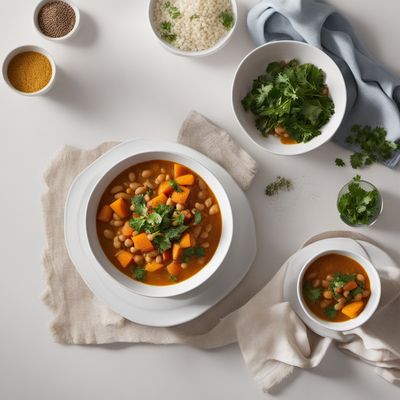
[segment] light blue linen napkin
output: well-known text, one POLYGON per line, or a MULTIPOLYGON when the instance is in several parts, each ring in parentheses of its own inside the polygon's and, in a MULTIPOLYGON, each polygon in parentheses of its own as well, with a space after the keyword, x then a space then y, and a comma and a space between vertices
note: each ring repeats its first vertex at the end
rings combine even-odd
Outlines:
MULTIPOLYGON (((333 139, 337 143, 353 151, 358 148, 346 143, 346 139, 353 124, 376 126, 384 127, 388 133, 388 140, 396 141, 400 139, 400 78, 395 76, 373 59, 355 34, 349 22, 330 5, 314 0, 262 0, 250 10, 247 21, 249 30, 256 44, 260 45, 266 42, 287 39, 307 42, 322 49, 333 58, 340 68, 344 76, 348 93, 348 104, 346 116, 341 126, 333 139)), ((393 169, 400 162, 400 152, 398 152, 385 164, 393 169)), ((394 37, 387 40, 395 40, 394 37)))

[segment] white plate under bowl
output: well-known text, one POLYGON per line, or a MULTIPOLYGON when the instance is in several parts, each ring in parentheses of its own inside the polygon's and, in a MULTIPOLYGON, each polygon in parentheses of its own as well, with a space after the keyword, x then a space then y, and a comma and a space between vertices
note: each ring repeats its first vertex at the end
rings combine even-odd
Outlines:
POLYGON ((140 139, 122 143, 113 148, 96 160, 77 177, 71 187, 66 202, 64 220, 64 232, 67 249, 72 262, 91 291, 114 311, 133 322, 149 326, 166 327, 182 324, 201 315, 227 295, 245 276, 256 256, 256 236, 253 215, 246 196, 233 179, 222 167, 202 154, 190 148, 176 143, 140 139), (247 229, 234 229, 231 247, 222 265, 209 280, 199 287, 185 294, 169 298, 152 298, 136 294, 113 279, 101 268, 96 265, 97 261, 91 252, 85 231, 86 204, 97 180, 113 165, 134 154, 151 151, 162 151, 166 148, 195 159, 209 168, 224 187, 231 202, 235 226, 245 226, 247 229))
POLYGON ((253 141, 267 151, 281 155, 295 155, 305 153, 315 149, 331 139, 341 124, 346 110, 347 96, 345 82, 340 70, 334 61, 323 51, 311 45, 301 42, 288 40, 266 43, 251 52, 241 61, 235 75, 232 90, 232 102, 235 115, 240 125, 253 141), (252 88, 253 80, 264 73, 269 63, 276 61, 289 61, 296 58, 300 63, 311 63, 323 70, 326 76, 326 83, 329 89, 330 96, 335 104, 335 112, 329 121, 321 129, 321 134, 308 142, 288 145, 280 142, 279 138, 272 135, 265 137, 257 129, 255 125, 255 117, 250 111, 246 112, 240 102, 252 88))
POLYGON ((396 265, 389 255, 378 247, 368 242, 355 240, 348 238, 332 238, 321 240, 313 243, 300 250, 289 259, 284 280, 283 295, 284 301, 288 301, 301 320, 313 331, 319 335, 341 341, 347 341, 350 335, 322 327, 309 318, 302 308, 297 296, 297 278, 304 264, 317 252, 322 251, 327 248, 339 248, 356 253, 370 260, 377 270, 380 276, 385 277, 385 268, 396 265))

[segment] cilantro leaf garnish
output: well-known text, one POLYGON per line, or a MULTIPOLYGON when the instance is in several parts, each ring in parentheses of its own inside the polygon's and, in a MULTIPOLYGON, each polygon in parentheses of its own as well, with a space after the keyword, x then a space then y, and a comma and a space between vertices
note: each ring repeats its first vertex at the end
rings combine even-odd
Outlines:
POLYGON ((346 165, 344 161, 342 161, 344 160, 340 158, 336 158, 335 161, 336 166, 340 167, 344 167, 346 165))
POLYGON ((144 197, 144 195, 137 195, 132 198, 132 205, 134 206, 135 210, 136 213, 141 215, 143 216, 147 215, 147 208, 146 203, 144 197))
POLYGON ((226 10, 222 12, 221 12, 219 16, 220 20, 222 24, 226 29, 230 29, 233 27, 234 23, 234 19, 233 15, 226 10))
POLYGON ((203 218, 203 217, 200 211, 196 209, 194 215, 194 224, 196 225, 200 224, 203 218))
POLYGON ((183 250, 182 257, 183 262, 188 262, 192 256, 193 257, 199 258, 204 256, 205 254, 205 250, 204 248, 199 246, 200 247, 192 247, 186 248, 183 250))
POLYGON ((144 280, 146 276, 146 270, 144 268, 136 267, 135 267, 133 271, 133 278, 140 281, 144 281, 144 280))
POLYGON ((387 133, 385 129, 381 127, 372 128, 369 126, 354 125, 350 130, 355 134, 347 136, 347 143, 358 146, 360 150, 351 155, 351 164, 354 169, 360 168, 378 162, 382 162, 388 160, 393 156, 395 151, 400 149, 400 144, 395 142, 386 140, 387 133))
POLYGON ((363 188, 360 183, 361 176, 357 175, 348 186, 348 191, 339 197, 337 207, 342 219, 353 225, 367 225, 375 218, 376 218, 380 211, 380 196, 378 190, 374 189, 369 191, 363 188))
POLYGON ((268 136, 278 127, 284 127, 289 136, 298 142, 307 142, 321 134, 321 129, 329 120, 334 112, 334 103, 328 95, 324 94, 326 90, 324 72, 313 64, 301 64, 296 60, 292 60, 288 63, 273 62, 268 65, 265 73, 256 78, 253 83, 252 89, 242 100, 242 105, 246 111, 251 111, 256 117, 255 123, 257 128, 264 136, 268 136))
POLYGON ((171 1, 166 1, 165 3, 165 7, 167 10, 169 14, 172 19, 175 19, 181 16, 181 14, 179 10, 176 6, 174 6, 169 2, 171 1))
POLYGON ((171 180, 168 181, 169 185, 177 192, 183 192, 182 188, 179 185, 176 181, 171 179, 171 180))
POLYGON ((323 311, 326 316, 330 319, 334 319, 336 316, 337 312, 334 307, 328 307, 323 310, 325 311, 323 311))

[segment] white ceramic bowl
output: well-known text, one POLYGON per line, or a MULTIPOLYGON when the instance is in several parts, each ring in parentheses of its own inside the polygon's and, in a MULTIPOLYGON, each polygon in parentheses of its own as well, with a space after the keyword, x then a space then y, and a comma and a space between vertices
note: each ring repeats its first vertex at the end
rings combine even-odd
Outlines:
POLYGON ((25 45, 17 48, 11 51, 6 57, 3 63, 2 70, 3 77, 8 86, 15 92, 25 96, 35 96, 42 95, 46 93, 54 86, 56 75, 56 65, 54 60, 50 54, 45 50, 37 46, 31 45, 25 45), (16 55, 28 51, 34 51, 43 54, 49 61, 51 65, 52 71, 52 75, 50 80, 47 85, 40 90, 35 92, 29 93, 23 92, 15 88, 11 83, 8 78, 8 74, 7 72, 9 63, 16 55))
POLYGON ((112 166, 104 176, 97 182, 86 207, 86 219, 87 235, 90 248, 100 267, 106 271, 108 276, 134 292, 141 295, 152 297, 169 297, 179 295, 193 290, 208 280, 217 270, 222 263, 230 247, 233 233, 233 220, 230 202, 224 188, 214 175, 205 167, 194 159, 169 151, 155 151, 143 153, 129 157, 112 166), (115 177, 130 167, 149 160, 167 160, 180 163, 190 168, 203 178, 215 195, 218 201, 222 219, 222 231, 220 241, 216 251, 211 259, 201 270, 191 277, 181 282, 166 286, 149 285, 130 278, 118 270, 108 259, 101 248, 96 231, 96 215, 100 199, 105 190, 115 177))
POLYGON ((56 0, 41 0, 36 6, 34 10, 33 16, 33 20, 34 26, 39 35, 46 39, 54 41, 63 41, 71 38, 76 35, 79 29, 80 23, 80 13, 79 9, 72 1, 68 0, 61 0, 68 4, 74 10, 75 14, 75 24, 72 30, 67 34, 61 37, 51 37, 44 34, 41 30, 39 26, 38 20, 38 16, 39 12, 44 5, 48 3, 54 2, 56 0))
POLYGON ((155 24, 154 17, 154 9, 155 3, 159 0, 150 0, 148 7, 148 16, 151 29, 159 43, 167 50, 175 55, 191 57, 202 57, 214 54, 225 46, 230 40, 236 27, 237 23, 237 17, 238 17, 236 0, 231 0, 232 10, 234 18, 234 26, 212 47, 202 51, 195 51, 193 52, 180 50, 163 40, 160 35, 155 24))
POLYGON ((347 99, 347 94, 344 79, 340 70, 334 61, 323 51, 311 45, 301 42, 287 40, 267 43, 250 52, 241 62, 235 74, 232 90, 232 100, 234 112, 240 125, 253 141, 264 149, 276 154, 285 155, 295 155, 305 153, 317 148, 329 140, 335 133, 339 127, 345 114, 347 99), (326 75, 326 82, 328 86, 330 95, 335 105, 335 112, 329 121, 321 130, 321 135, 306 143, 288 145, 282 144, 278 138, 272 135, 266 138, 255 128, 255 118, 253 114, 244 110, 241 101, 251 89, 253 80, 263 73, 270 62, 283 60, 288 61, 295 58, 301 63, 312 63, 324 71, 326 75))
POLYGON ((371 262, 364 257, 356 253, 348 251, 344 251, 339 249, 328 249, 320 252, 313 256, 302 268, 298 277, 297 284, 297 296, 302 309, 309 318, 316 324, 320 326, 331 330, 345 332, 357 328, 363 324, 373 315, 379 304, 381 293, 381 282, 377 271, 371 262), (343 322, 332 322, 321 319, 314 314, 308 307, 303 298, 302 289, 303 278, 305 273, 312 262, 324 255, 333 253, 338 254, 352 258, 360 264, 368 275, 370 282, 371 294, 365 307, 357 317, 343 322))

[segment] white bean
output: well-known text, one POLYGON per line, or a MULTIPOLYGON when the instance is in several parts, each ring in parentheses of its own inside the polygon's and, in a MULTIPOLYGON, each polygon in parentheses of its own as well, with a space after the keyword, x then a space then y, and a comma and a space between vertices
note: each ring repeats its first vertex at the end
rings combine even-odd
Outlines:
POLYGON ((149 178, 152 174, 152 170, 148 169, 144 170, 143 169, 141 176, 144 178, 149 178))
POLYGON ((205 248, 209 248, 210 245, 209 242, 205 242, 201 244, 201 247, 205 248))
POLYGON ((136 176, 134 172, 130 172, 128 176, 128 179, 132 182, 134 182, 136 178, 136 176))
POLYGON ((124 187, 120 185, 116 185, 118 186, 114 186, 110 191, 111 194, 115 194, 124 190, 124 187))
POLYGON ((128 240, 127 238, 124 242, 125 247, 128 247, 129 248, 133 246, 133 244, 132 240, 128 238, 128 240))
POLYGON ((199 191, 197 196, 200 200, 204 200, 207 196, 207 192, 205 191, 199 191))
POLYGON ((204 210, 205 207, 204 204, 198 203, 199 202, 195 203, 195 207, 196 209, 201 211, 204 210))
POLYGON ((206 189, 206 185, 204 181, 200 179, 199 178, 198 184, 201 190, 202 188, 202 190, 206 189))
POLYGON ((162 256, 160 255, 158 255, 155 260, 157 264, 158 263, 162 263, 162 256))
POLYGON ((209 235, 208 234, 207 232, 203 232, 200 234, 200 238, 203 239, 207 239, 209 235))
POLYGON ((135 194, 138 195, 146 193, 147 189, 146 187, 142 186, 140 187, 139 187, 135 190, 135 194))
POLYGON ((141 186, 141 184, 137 182, 133 182, 129 184, 129 186, 132 190, 136 190, 137 188, 141 186))
POLYGON ((207 224, 205 228, 205 230, 207 233, 211 232, 212 228, 212 225, 211 224, 207 224))
POLYGON ((219 211, 218 205, 214 204, 214 205, 210 207, 209 211, 209 215, 214 215, 218 213, 219 211))
POLYGON ((182 269, 186 269, 188 266, 188 264, 186 263, 181 263, 181 267, 182 269))
POLYGON ((205 204, 207 208, 210 208, 212 204, 212 200, 211 198, 207 198, 205 201, 205 204))
POLYGON ((176 209, 179 211, 181 211, 185 209, 185 206, 179 203, 177 204, 176 205, 176 209))
POLYGON ((103 233, 104 237, 108 239, 112 239, 114 236, 114 234, 112 230, 106 229, 105 229, 103 233))
POLYGON ((120 192, 116 194, 115 193, 114 198, 117 199, 121 198, 127 200, 131 200, 131 196, 124 192, 120 192))

